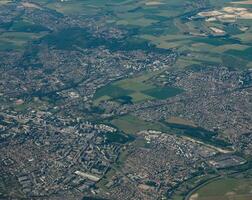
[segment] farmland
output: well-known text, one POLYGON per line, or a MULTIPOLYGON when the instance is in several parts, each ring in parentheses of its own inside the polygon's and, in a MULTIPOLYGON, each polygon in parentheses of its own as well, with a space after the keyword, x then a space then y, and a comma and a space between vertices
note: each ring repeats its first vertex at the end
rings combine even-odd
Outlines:
POLYGON ((98 90, 94 96, 95 102, 96 104, 105 99, 108 100, 108 99, 113 100, 121 99, 123 97, 128 97, 131 102, 132 100, 132 103, 136 103, 141 102, 146 100, 159 99, 165 99, 178 95, 183 92, 183 90, 179 88, 171 87, 166 87, 160 88, 149 83, 148 82, 149 79, 162 72, 162 71, 157 72, 146 73, 143 75, 125 79, 114 82, 105 86, 98 90))
MULTIPOLYGON (((77 0, 60 2, 56 0, 51 1, 47 0, 38 0, 42 5, 65 15, 79 15, 82 19, 86 16, 95 15, 101 16, 108 12, 113 14, 108 16, 104 20, 105 25, 109 27, 114 25, 126 30, 133 29, 137 31, 127 39, 141 39, 161 49, 173 49, 184 55, 180 57, 175 65, 178 68, 183 68, 193 63, 208 65, 212 63, 224 65, 231 68, 237 68, 241 67, 228 62, 224 57, 231 57, 236 63, 240 62, 244 64, 243 68, 251 66, 251 58, 246 56, 250 50, 251 32, 251 27, 252 23, 249 17, 239 18, 236 20, 207 20, 197 15, 215 17, 214 13, 221 12, 234 15, 242 9, 250 9, 250 1, 233 2, 229 0, 216 1, 212 0, 207 3, 203 2, 196 5, 193 0, 183 1, 148 1, 144 0, 140 1, 125 0, 117 1, 113 0, 107 1, 105 5, 99 1, 83 1, 77 0), (220 36, 217 30, 222 33, 220 36)), ((20 33, 15 32, 15 38, 10 38, 4 35, 0 36, 0 42, 7 48, 18 48, 28 41, 33 40, 39 37, 45 27, 35 27, 21 19, 14 23, 11 29, 20 31, 20 33), (28 28, 33 33, 24 33, 28 28)), ((139 97, 137 93, 138 99, 145 99, 146 97, 139 97)), ((249 11, 245 16, 250 16, 249 11)), ((9 1, 5 1, 1 3, 6 3, 9 1)))

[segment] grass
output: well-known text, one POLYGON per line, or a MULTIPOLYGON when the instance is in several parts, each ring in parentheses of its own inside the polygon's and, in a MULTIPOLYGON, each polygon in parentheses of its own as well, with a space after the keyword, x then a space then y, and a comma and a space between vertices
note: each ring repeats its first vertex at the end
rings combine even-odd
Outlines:
POLYGON ((94 97, 96 99, 97 99, 104 96, 109 96, 113 98, 118 98, 118 97, 127 95, 132 93, 134 91, 127 89, 125 89, 121 87, 119 87, 115 85, 111 84, 101 88, 101 89, 97 91, 94 97))
POLYGON ((251 43, 252 40, 252 36, 251 32, 245 32, 247 33, 238 34, 240 35, 236 35, 233 37, 239 39, 244 43, 251 43))
POLYGON ((182 196, 176 195, 178 196, 173 196, 173 199, 176 200, 184 200, 184 197, 182 196))
POLYGON ((144 148, 151 149, 151 144, 150 143, 146 143, 148 142, 144 139, 142 138, 138 138, 131 144, 134 146, 140 148, 144 148))
POLYGON ((104 1, 94 0, 88 0, 84 1, 80 0, 73 0, 71 1, 66 1, 62 2, 54 1, 49 1, 45 4, 48 8, 53 9, 63 14, 70 15, 84 15, 82 16, 96 14, 102 11, 107 11, 112 10, 117 8, 120 9, 120 6, 124 5, 125 8, 127 8, 127 4, 123 5, 128 1, 124 0, 109 0, 105 2, 104 1))
POLYGON ((134 19, 122 20, 117 21, 117 24, 120 25, 131 25, 145 27, 149 26, 157 22, 158 21, 150 19, 144 18, 138 18, 134 19))
POLYGON ((145 83, 144 82, 150 78, 150 77, 155 75, 151 73, 149 74, 147 74, 140 76, 132 78, 125 79, 115 83, 115 85, 122 88, 128 90, 132 90, 133 88, 135 92, 140 92, 144 90, 152 88, 154 86, 149 85, 145 83))
POLYGON ((166 87, 162 88, 154 88, 143 91, 144 94, 148 95, 157 99, 166 99, 177 95, 183 92, 184 90, 178 88, 172 87, 166 87))
POLYGON ((15 111, 22 112, 27 112, 29 110, 34 109, 38 109, 38 108, 42 110, 43 110, 47 109, 50 105, 49 106, 49 101, 36 99, 33 99, 29 101, 26 101, 22 104, 18 105, 14 104, 12 106, 15 111))
POLYGON ((193 121, 177 117, 171 117, 165 121, 169 122, 167 123, 178 124, 185 125, 195 127, 197 127, 193 121))
MULTIPOLYGON (((219 64, 223 64, 222 57, 226 54, 230 54, 239 60, 247 60, 251 61, 250 57, 250 51, 246 50, 251 46, 251 28, 245 32, 240 31, 238 27, 252 26, 252 20, 237 20, 236 26, 219 22, 205 22, 205 20, 184 20, 188 16, 187 12, 191 12, 196 10, 195 4, 190 0, 186 1, 182 0, 159 1, 163 4, 152 5, 147 3, 152 1, 132 0, 109 0, 105 2, 98 0, 85 0, 87 1, 78 0, 66 1, 62 2, 54 0, 38 0, 38 2, 63 14, 70 15, 87 16, 101 14, 112 13, 105 22, 109 26, 115 24, 123 28, 128 29, 133 28, 137 30, 133 37, 143 39, 161 49, 175 49, 181 52, 187 52, 196 55, 197 60, 193 56, 190 58, 179 60, 176 67, 184 67, 193 64, 205 64, 206 60, 219 64), (209 33, 209 27, 217 27, 227 31, 230 37, 211 37, 193 36, 188 33, 198 34, 203 33, 209 33), (202 55, 203 51, 207 54, 211 53, 213 55, 202 55), (186 65, 186 62, 191 63, 186 65)), ((210 0, 208 7, 220 9, 224 6, 230 6, 228 2, 232 0, 210 0)), ((133 91, 132 96, 138 97, 133 101, 138 102, 144 100, 150 99, 150 96, 143 96, 138 89, 133 91)), ((13 43, 8 40, 4 40, 1 46, 14 48, 13 43)), ((26 23, 26 31, 32 28, 36 30, 43 27, 32 27, 26 23)), ((243 67, 251 66, 246 63, 242 62, 243 67)), ((77 43, 85 45, 82 39, 77 43)), ((19 25, 16 25, 16 29, 19 30, 19 25)), ((126 40, 134 39, 131 37, 126 40)), ((234 68, 239 69, 238 65, 234 68)))
POLYGON ((4 51, 11 50, 20 50, 24 49, 28 41, 31 41, 39 38, 43 36, 45 34, 43 33, 37 33, 19 32, 4 32, 4 33, 0 35, 0 50, 4 51))
POLYGON ((226 51, 225 53, 228 54, 232 55, 236 57, 244 59, 250 61, 252 61, 252 55, 251 57, 252 53, 252 47, 248 48, 247 48, 243 50, 234 50, 234 49, 226 51))
POLYGON ((31 23, 27 20, 20 20, 13 22, 13 23, 10 29, 13 31, 18 32, 23 32, 38 33, 46 31, 49 31, 49 29, 47 29, 47 28, 40 25, 35 24, 31 23))
POLYGON ((89 15, 94 14, 98 12, 99 7, 91 6, 93 5, 92 2, 89 6, 86 2, 77 1, 79 0, 76 0, 72 1, 66 1, 59 3, 56 1, 52 1, 46 4, 46 5, 48 8, 56 10, 58 12, 69 15, 77 14, 82 15, 89 15))
POLYGON ((126 135, 125 135, 121 133, 117 132, 118 133, 106 133, 105 136, 107 140, 105 140, 109 143, 115 143, 124 144, 126 143, 134 140, 135 139, 130 136, 126 135))
POLYGON ((211 174, 206 174, 198 175, 182 183, 179 187, 175 189, 173 195, 171 199, 184 200, 186 195, 188 194, 188 191, 193 190, 196 186, 201 184, 217 176, 213 173, 211 174))
POLYGON ((130 95, 131 98, 132 96, 133 101, 131 102, 136 103, 142 102, 148 100, 153 100, 154 98, 150 96, 144 94, 140 92, 136 92, 130 95))
POLYGON ((234 44, 238 42, 239 41, 232 40, 232 39, 216 38, 200 37, 196 37, 198 38, 193 38, 192 41, 195 42, 199 42, 209 44, 214 46, 218 46, 230 44, 234 44))
POLYGON ((175 65, 175 66, 179 68, 183 68, 193 65, 198 65, 201 63, 198 61, 196 61, 186 57, 181 56, 177 61, 175 65))
POLYGON ((214 52, 215 51, 223 53, 226 51, 231 50, 237 50, 242 51, 250 47, 248 45, 234 44, 227 44, 229 45, 224 45, 214 48, 214 52))
POLYGON ((118 128, 124 132, 128 134, 134 134, 140 131, 145 130, 151 129, 152 130, 164 130, 165 128, 163 125, 157 122, 156 123, 150 122, 145 121, 138 118, 134 116, 130 115, 126 115, 112 120, 111 123, 118 128))
POLYGON ((248 200, 252 199, 252 193, 251 195, 252 185, 252 179, 238 178, 225 178, 212 182, 201 188, 193 194, 195 196, 194 200, 217 200, 215 199, 222 200, 248 200), (198 198, 195 197, 198 196, 198 198))
POLYGON ((94 104, 97 105, 102 101, 105 100, 116 100, 121 99, 125 97, 131 98, 131 103, 136 103, 148 100, 159 99, 165 99, 173 96, 178 94, 183 91, 182 90, 178 88, 171 88, 167 87, 161 88, 155 86, 148 82, 149 79, 156 76, 156 75, 161 73, 164 70, 160 70, 160 71, 144 73, 143 75, 135 77, 125 79, 114 82, 103 87, 97 90, 97 91, 94 96, 94 104))
MULTIPOLYGON (((217 64, 223 64, 222 57, 226 54, 237 57, 238 61, 245 60, 251 61, 250 55, 251 39, 251 29, 245 32, 240 31, 238 27, 248 26, 252 26, 252 20, 237 20, 237 26, 230 25, 219 22, 206 22, 203 20, 184 20, 187 12, 195 10, 194 4, 189 0, 186 4, 184 0, 179 0, 159 1, 163 4, 157 5, 149 5, 144 1, 139 0, 135 1, 131 0, 110 0, 105 2, 97 0, 89 0, 85 1, 79 0, 66 1, 62 2, 54 0, 38 0, 38 2, 61 13, 68 15, 87 16, 105 13, 112 13, 105 22, 109 26, 116 24, 123 28, 129 29, 133 28, 137 30, 133 37, 128 38, 129 41, 134 38, 138 38, 143 39, 161 49, 175 49, 181 52, 186 52, 195 55, 185 59, 179 59, 176 67, 184 67, 193 64, 205 65, 206 61, 210 61, 217 64), (193 36, 188 34, 189 32, 196 34, 209 31, 209 27, 218 27, 227 31, 230 36, 225 38, 215 37, 209 37, 193 36), (204 51, 207 55, 203 55, 204 51)), ((89 44, 82 35, 68 32, 57 45, 64 48, 72 48, 74 44, 85 46, 89 44), (67 37, 72 34, 74 38, 69 39, 67 37)), ((19 48, 23 47, 27 40, 18 38, 10 39, 6 36, 0 36, 0 49, 5 50, 19 48)), ((13 23, 12 31, 35 32, 43 31, 43 27, 36 26, 23 21, 13 23)), ((130 96, 133 96, 133 102, 138 102, 151 99, 151 96, 144 94, 141 82, 135 83, 133 80, 131 84, 141 88, 133 90, 130 96)), ((209 0, 209 7, 222 8, 229 0, 209 0)), ((248 63, 242 62, 243 67, 250 66, 248 63)), ((49 43, 56 40, 49 37, 49 43)), ((133 42, 135 46, 141 46, 133 42)), ((237 64, 235 68, 241 68, 237 64)), ((57 34, 56 38, 61 38, 57 34)), ((92 45, 96 42, 92 40, 92 45)), ((127 87, 120 87, 125 89, 127 87)), ((134 86, 128 88, 130 89, 134 86)))
POLYGON ((109 100, 112 98, 110 96, 106 95, 102 96, 97 98, 96 96, 95 99, 93 101, 94 105, 98 106, 100 102, 109 100))
POLYGON ((129 154, 128 150, 123 148, 120 151, 119 157, 118 158, 116 162, 110 169, 102 179, 98 182, 97 186, 101 189, 106 192, 109 192, 109 188, 107 188, 106 184, 109 183, 109 182, 118 172, 121 173, 121 168, 126 160, 129 154))
POLYGON ((249 62, 245 60, 238 57, 233 56, 224 54, 221 59, 222 59, 222 61, 223 65, 229 67, 231 69, 236 69, 238 67, 241 69, 245 69, 248 63, 249 62))

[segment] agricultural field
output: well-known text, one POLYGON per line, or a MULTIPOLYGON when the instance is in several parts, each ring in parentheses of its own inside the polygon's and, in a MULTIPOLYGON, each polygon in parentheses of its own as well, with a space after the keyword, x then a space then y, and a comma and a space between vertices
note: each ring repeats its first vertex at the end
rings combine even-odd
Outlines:
POLYGON ((7 32, 9 33, 4 33, 0 35, 0 49, 1 51, 14 50, 23 50, 27 43, 28 42, 39 38, 43 36, 45 34, 41 33, 25 32, 7 32))
POLYGON ((187 120, 182 118, 176 117, 171 117, 165 121, 169 122, 167 123, 176 124, 184 125, 186 126, 197 127, 194 123, 193 121, 187 120))
MULTIPOLYGON (((47 34, 48 34, 49 30, 45 27, 41 25, 35 24, 32 20, 25 17, 17 12, 18 13, 13 13, 13 15, 17 15, 13 21, 4 23, 1 23, 0 28, 0 51, 22 51, 27 47, 28 43, 30 43, 41 38, 47 34)), ((1 6, 8 5, 6 4, 13 2, 11 1, 0 1, 0 6, 1 6)), ((32 7, 26 7, 30 4, 23 4, 23 6, 28 8, 29 10, 32 7)))
POLYGON ((94 100, 95 105, 104 100, 112 100, 119 101, 124 100, 125 103, 138 103, 146 100, 159 99, 165 99, 178 95, 183 92, 183 90, 179 88, 171 87, 164 87, 162 88, 155 86, 148 82, 148 80, 157 74, 162 72, 158 71, 160 72, 156 72, 146 73, 143 75, 131 78, 129 78, 117 81, 107 85, 98 90, 94 96, 95 102, 94 100))
MULTIPOLYGON (((154 45, 160 49, 173 49, 182 54, 175 65, 178 68, 183 68, 193 64, 200 64, 204 65, 219 64, 235 69, 251 67, 251 58, 247 56, 251 49, 251 31, 252 20, 250 12, 252 8, 250 1, 244 1, 238 2, 230 0, 220 0, 222 1, 211 0, 207 2, 196 3, 192 0, 178 0, 164 1, 140 0, 136 1, 130 0, 108 0, 105 4, 101 1, 89 1, 74 0, 70 1, 48 0, 38 0, 37 2, 47 8, 58 12, 64 15, 77 15, 81 18, 86 18, 86 16, 96 16, 101 17, 106 16, 102 22, 102 26, 117 26, 122 29, 135 31, 127 37, 127 40, 142 40, 154 45), (234 16, 235 20, 224 17, 228 15, 234 16), (214 16, 215 12, 221 12, 222 16, 214 16), (228 62, 226 57, 231 57, 233 62, 228 62), (240 14, 240 9, 245 9, 243 15, 240 14), (243 17, 236 18, 236 13, 243 17), (232 63, 242 63, 239 65, 232 63)), ((12 33, 8 36, 1 34, 0 39, 1 49, 8 49, 19 48, 28 41, 41 37, 41 34, 47 31, 42 27, 37 27, 23 19, 18 19, 8 31, 14 31, 16 38, 10 38, 12 33)), ((132 96, 136 96, 139 101, 150 98, 137 93, 132 96)), ((4 4, 10 1, 4 1, 0 4, 4 4)))

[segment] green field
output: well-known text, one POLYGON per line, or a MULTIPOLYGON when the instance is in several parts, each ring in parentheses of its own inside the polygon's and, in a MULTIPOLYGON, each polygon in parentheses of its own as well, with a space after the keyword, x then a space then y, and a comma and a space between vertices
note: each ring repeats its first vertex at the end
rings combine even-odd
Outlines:
POLYGON ((183 92, 183 90, 178 88, 172 87, 166 87, 162 88, 153 88, 143 91, 143 93, 157 99, 167 99, 167 98, 175 96, 183 92))
MULTIPOLYGON (((41 25, 34 24, 28 19, 26 19, 22 16, 17 16, 13 22, 9 23, 4 23, 0 24, 0 30, 1 28, 0 37, 0 51, 20 51, 24 50, 27 46, 28 42, 31 42, 40 38, 44 36, 48 33, 49 29, 41 25)), ((9 2, 7 1, 2 1, 4 2, 0 2, 0 7, 1 5, 2 4, 6 4, 9 2)))
POLYGON ((162 72, 162 69, 161 71, 155 72, 146 73, 140 76, 125 79, 114 82, 103 87, 97 90, 97 91, 94 96, 94 103, 97 104, 104 100, 114 100, 119 102, 134 103, 143 102, 141 101, 156 99, 166 99, 177 95, 183 92, 183 90, 179 88, 171 87, 159 87, 155 86, 147 80, 162 72))
POLYGON ((128 134, 134 134, 137 132, 144 130, 149 130, 147 129, 160 131, 162 130, 165 130, 166 128, 165 126, 157 122, 158 123, 149 122, 142 120, 134 116, 130 115, 126 115, 112 120, 111 123, 118 128, 124 132, 128 134))
POLYGON ((105 95, 110 97, 112 98, 116 98, 127 95, 131 94, 134 91, 132 90, 125 89, 116 85, 111 84, 101 88, 101 89, 97 91, 94 97, 96 99, 100 98, 105 96, 105 95))
POLYGON ((190 198, 190 200, 251 200, 252 198, 252 192, 251 194, 252 188, 252 180, 251 178, 245 179, 247 178, 224 178, 210 183, 201 188, 193 194, 190 198))
POLYGON ((17 50, 23 50, 26 46, 27 42, 37 39, 43 36, 44 34, 45 33, 41 33, 23 32, 6 32, 0 35, 0 51, 17 50))
MULTIPOLYGON (((152 44, 161 49, 173 49, 182 53, 188 53, 192 56, 179 58, 175 66, 179 68, 187 67, 192 64, 208 65, 215 64, 221 64, 231 68, 240 69, 251 68, 251 55, 251 50, 252 20, 238 20, 232 23, 223 23, 219 21, 205 21, 204 19, 194 20, 189 20, 190 16, 194 16, 198 13, 198 9, 195 0, 172 0, 166 1, 162 0, 158 1, 142 0, 109 0, 105 2, 97 0, 89 0, 85 1, 79 0, 66 1, 50 0, 40 0, 36 1, 46 8, 52 9, 64 15, 77 15, 81 18, 86 18, 86 16, 101 16, 106 15, 106 20, 99 22, 103 25, 110 27, 116 26, 126 30, 135 31, 125 40, 126 44, 118 48, 121 49, 132 48, 146 49, 146 42, 152 44), (209 36, 210 27, 216 27, 226 31, 227 36, 219 37, 209 36), (231 63, 224 57, 232 56, 231 63), (241 27, 248 27, 247 31, 241 31, 241 27), (112 13, 108 17, 106 13, 112 13)), ((0 50, 19 49, 25 45, 28 41, 41 37, 42 32, 47 30, 43 27, 35 25, 29 22, 29 19, 23 19, 19 17, 8 30, 13 31, 15 36, 0 35, 0 50)), ((104 45, 111 49, 118 47, 119 44, 114 41, 102 41, 85 37, 86 33, 81 30, 65 30, 58 33, 50 34, 45 39, 49 44, 55 42, 54 46, 66 49, 72 47, 77 44, 81 47, 95 46, 104 45), (54 40, 59 37, 60 41, 54 40), (68 39, 67 36, 73 36, 68 39)), ((214 9, 220 9, 226 6, 252 7, 247 5, 238 5, 230 4, 231 0, 209 0, 206 5, 214 9)), ((151 97, 138 91, 133 95, 133 101, 140 101, 152 98, 151 97)), ((10 2, 5 0, 3 4, 10 2)))

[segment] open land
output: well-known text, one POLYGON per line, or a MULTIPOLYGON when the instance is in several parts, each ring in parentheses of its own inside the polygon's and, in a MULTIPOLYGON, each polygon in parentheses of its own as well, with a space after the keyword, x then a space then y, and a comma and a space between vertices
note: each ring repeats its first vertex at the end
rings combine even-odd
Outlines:
POLYGON ((189 199, 192 200, 202 199, 202 200, 206 199, 207 200, 215 199, 226 200, 233 199, 242 200, 246 200, 251 198, 251 186, 252 188, 251 181, 251 180, 248 176, 247 178, 240 176, 237 177, 233 176, 226 178, 222 178, 211 182, 207 184, 195 192, 189 199))

